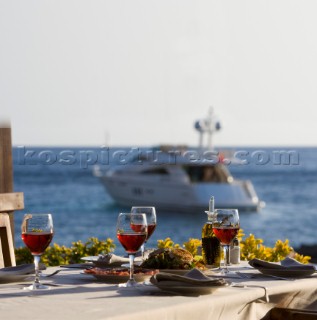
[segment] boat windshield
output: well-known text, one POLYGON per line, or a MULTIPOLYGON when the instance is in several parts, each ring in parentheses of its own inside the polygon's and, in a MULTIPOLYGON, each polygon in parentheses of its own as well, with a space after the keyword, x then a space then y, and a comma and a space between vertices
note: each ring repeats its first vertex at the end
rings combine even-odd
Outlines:
POLYGON ((170 173, 164 168, 149 168, 151 169, 147 169, 140 172, 142 174, 151 174, 166 175, 170 173))
POLYGON ((203 182, 224 183, 228 183, 232 181, 233 179, 229 172, 222 165, 218 164, 217 165, 211 166, 197 166, 193 165, 189 166, 183 166, 184 170, 185 170, 189 177, 191 182, 203 182))

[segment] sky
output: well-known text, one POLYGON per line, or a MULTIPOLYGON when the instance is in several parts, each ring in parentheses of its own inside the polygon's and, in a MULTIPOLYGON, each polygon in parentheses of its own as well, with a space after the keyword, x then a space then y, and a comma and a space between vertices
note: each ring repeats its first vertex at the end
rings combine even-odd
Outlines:
POLYGON ((96 0, 92 1, 74 0, 0 0, 0 121, 11 121, 13 145, 76 146, 148 146, 166 143, 196 145, 199 137, 194 128, 194 121, 206 117, 211 106, 222 125, 222 130, 216 133, 213 139, 215 146, 316 146, 317 128, 315 124, 317 116, 317 35, 317 0, 269 0, 160 0, 96 0))

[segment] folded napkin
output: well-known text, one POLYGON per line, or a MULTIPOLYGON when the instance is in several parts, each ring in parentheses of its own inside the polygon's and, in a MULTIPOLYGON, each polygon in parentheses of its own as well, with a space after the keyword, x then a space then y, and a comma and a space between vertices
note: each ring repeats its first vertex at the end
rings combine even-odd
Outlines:
MULTIPOLYGON (((107 253, 109 254, 101 255, 103 254, 98 255, 98 257, 94 262, 95 265, 98 266, 109 266, 113 267, 120 266, 125 263, 129 263, 129 258, 127 258, 113 254, 114 253, 107 253)), ((138 257, 134 259, 135 262, 142 261, 142 258, 140 257, 138 257)))
POLYGON ((106 254, 102 254, 98 255, 98 259, 95 262, 96 265, 100 264, 104 265, 115 266, 120 266, 124 263, 129 263, 129 258, 125 258, 120 256, 118 256, 112 253, 108 253, 106 254))
POLYGON ((184 276, 180 275, 162 272, 157 273, 150 278, 150 282, 155 285, 159 285, 164 283, 166 284, 170 284, 171 286, 175 285, 196 286, 205 286, 209 287, 214 286, 214 287, 219 286, 223 286, 227 284, 225 280, 221 278, 216 279, 212 279, 203 274, 201 271, 195 268, 188 272, 184 276))
POLYGON ((273 270, 271 269, 282 270, 299 270, 314 271, 316 270, 314 266, 312 265, 307 264, 303 264, 299 262, 294 259, 287 257, 285 259, 279 262, 275 263, 273 263, 265 261, 258 259, 253 259, 249 261, 249 264, 253 267, 257 269, 268 269, 273 270))
POLYGON ((296 269, 301 268, 299 269, 316 270, 316 267, 314 265, 308 264, 303 264, 292 258, 288 257, 285 258, 285 259, 280 262, 283 267, 291 268, 296 267, 296 269))

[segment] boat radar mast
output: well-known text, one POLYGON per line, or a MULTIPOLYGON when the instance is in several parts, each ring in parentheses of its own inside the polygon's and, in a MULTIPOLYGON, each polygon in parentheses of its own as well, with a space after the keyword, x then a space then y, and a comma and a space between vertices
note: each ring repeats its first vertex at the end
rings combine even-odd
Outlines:
POLYGON ((194 125, 195 129, 199 132, 199 148, 203 148, 203 137, 206 132, 208 134, 207 147, 212 149, 212 143, 211 141, 213 133, 220 130, 221 129, 221 125, 214 115, 213 108, 214 107, 210 107, 207 117, 203 119, 199 120, 196 121, 194 125))

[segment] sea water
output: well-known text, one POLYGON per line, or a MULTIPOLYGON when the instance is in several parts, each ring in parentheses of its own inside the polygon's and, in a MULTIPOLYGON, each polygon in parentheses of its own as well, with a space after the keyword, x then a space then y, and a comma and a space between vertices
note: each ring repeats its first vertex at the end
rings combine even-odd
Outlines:
MULTIPOLYGON (((93 176, 93 164, 98 163, 106 167, 112 165, 107 148, 89 148, 15 147, 13 151, 14 163, 14 192, 24 192, 25 202, 25 209, 14 213, 15 221, 15 241, 17 247, 23 246, 20 236, 20 226, 24 212, 49 212, 53 214, 55 232, 53 242, 62 245, 70 246, 72 242, 80 240, 84 243, 90 237, 96 237, 100 239, 113 238, 120 252, 121 247, 116 238, 116 220, 119 212, 129 211, 130 208, 118 206, 111 198, 97 177, 93 176)), ((260 212, 240 212, 241 227, 246 235, 253 234, 258 238, 262 238, 266 246, 272 246, 278 239, 282 240, 289 239, 291 246, 296 247, 302 244, 316 244, 317 216, 317 148, 242 148, 234 149, 234 154, 241 164, 229 164, 228 167, 234 178, 252 181, 259 198, 267 204, 260 212), (284 152, 289 156, 287 160, 279 157, 284 152)), ((207 217, 204 212, 194 211, 189 213, 177 212, 165 212, 157 211, 158 226, 146 246, 156 248, 157 240, 169 237, 176 243, 182 244, 190 238, 200 238, 202 227, 207 217)))

